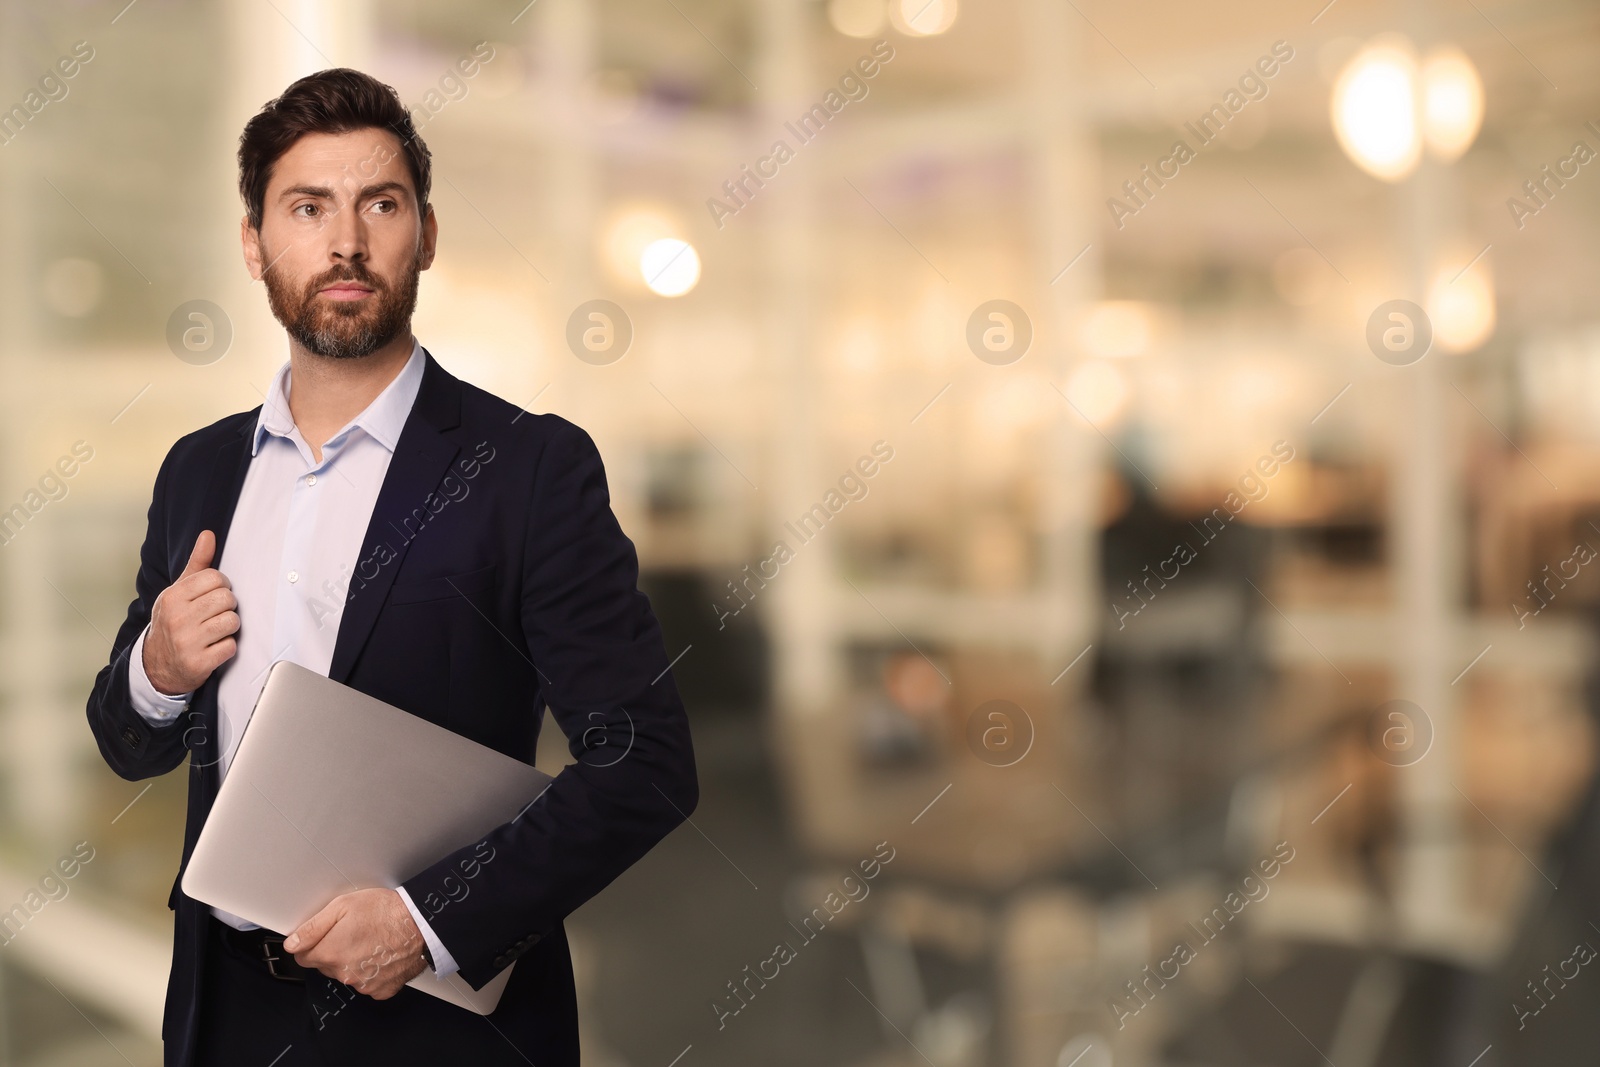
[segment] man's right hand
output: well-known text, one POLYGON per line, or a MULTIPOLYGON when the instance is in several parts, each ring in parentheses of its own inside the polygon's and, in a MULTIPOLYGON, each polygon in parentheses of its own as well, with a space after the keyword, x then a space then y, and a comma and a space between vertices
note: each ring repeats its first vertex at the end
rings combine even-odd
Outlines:
POLYGON ((237 652, 236 634, 240 625, 236 598, 227 577, 210 565, 215 551, 215 534, 209 530, 200 531, 187 564, 181 576, 158 595, 153 605, 150 627, 143 646, 143 663, 147 677, 156 691, 172 697, 194 691, 223 663, 237 652))

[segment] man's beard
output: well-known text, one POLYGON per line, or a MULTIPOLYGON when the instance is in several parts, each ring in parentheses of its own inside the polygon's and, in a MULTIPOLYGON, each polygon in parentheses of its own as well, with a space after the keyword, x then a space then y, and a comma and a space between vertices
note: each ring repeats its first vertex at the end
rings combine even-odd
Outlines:
POLYGON ((393 288, 358 262, 338 266, 311 280, 298 295, 280 274, 270 268, 263 277, 273 314, 294 340, 312 354, 337 359, 363 358, 385 345, 407 329, 416 305, 421 260, 419 255, 402 271, 399 286, 393 288), (341 281, 354 281, 373 289, 373 296, 351 302, 317 298, 320 290, 341 281))

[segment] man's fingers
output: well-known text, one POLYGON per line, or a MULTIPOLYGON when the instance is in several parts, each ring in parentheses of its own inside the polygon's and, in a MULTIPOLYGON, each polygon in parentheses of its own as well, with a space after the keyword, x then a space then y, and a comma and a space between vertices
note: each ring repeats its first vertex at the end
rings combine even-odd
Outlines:
POLYGON ((237 651, 237 640, 230 636, 208 646, 200 665, 208 675, 235 655, 237 651))
POLYGON ((197 537, 187 564, 183 572, 180 576, 180 580, 210 566, 215 548, 215 534, 210 530, 202 530, 197 537))
MULTIPOLYGON (((398 909, 405 907, 393 890, 360 889, 336 898, 285 939, 285 946, 302 966, 314 967, 327 976, 375 999, 387 999, 396 995, 406 982, 426 969, 420 953, 406 954, 390 946, 410 943, 409 935, 396 942, 392 916, 386 916, 390 900, 398 909)), ((415 928, 407 915, 406 926, 415 928)))
POLYGON ((208 663, 209 668, 213 671, 224 662, 233 657, 237 651, 237 640, 231 636, 215 643, 209 648, 212 658, 208 663))
MULTIPOLYGON (((207 568, 190 575, 171 587, 174 596, 192 603, 210 594, 225 593, 233 597, 231 583, 223 573, 213 568, 207 568)), ((225 597, 218 596, 207 602, 213 606, 207 615, 236 606, 236 600, 229 600, 225 597)))
MULTIPOLYGON (((229 612, 236 612, 238 605, 237 596, 231 589, 217 583, 191 600, 194 616, 200 620, 204 621, 229 612)), ((210 571, 195 581, 204 582, 213 577, 221 578, 220 572, 210 571)))
POLYGON ((303 923, 285 939, 284 946, 287 951, 294 952, 306 951, 318 944, 341 916, 344 910, 337 898, 303 923))
POLYGON ((207 647, 224 638, 236 634, 240 627, 240 618, 236 611, 229 610, 221 612, 206 619, 199 625, 199 632, 207 647))

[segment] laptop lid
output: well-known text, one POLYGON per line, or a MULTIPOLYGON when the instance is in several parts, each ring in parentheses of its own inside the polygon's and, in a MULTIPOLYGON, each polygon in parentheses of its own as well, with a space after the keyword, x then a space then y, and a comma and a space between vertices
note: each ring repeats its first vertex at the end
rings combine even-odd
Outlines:
MULTIPOLYGON (((520 816, 553 780, 538 769, 285 659, 273 663, 181 881, 185 894, 279 933, 291 932, 338 895, 362 888, 395 888, 448 853, 482 839, 493 829, 520 816)), ((483 1015, 493 1011, 510 976, 510 966, 476 992, 456 973, 440 979, 427 969, 407 985, 483 1015)))

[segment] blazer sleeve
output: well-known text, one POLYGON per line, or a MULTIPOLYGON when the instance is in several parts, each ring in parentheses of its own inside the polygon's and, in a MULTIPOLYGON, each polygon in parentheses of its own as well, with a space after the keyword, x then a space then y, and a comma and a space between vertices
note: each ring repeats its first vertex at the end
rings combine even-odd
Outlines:
POLYGON ((163 774, 179 766, 189 750, 185 742, 190 716, 182 713, 163 725, 151 722, 139 713, 130 694, 129 663, 134 646, 150 619, 154 600, 169 585, 167 539, 168 528, 167 493, 176 446, 169 452, 157 474, 147 519, 147 531, 140 553, 140 563, 135 580, 136 595, 113 642, 109 664, 99 671, 87 702, 87 718, 101 754, 113 771, 126 780, 138 780, 163 774))
POLYGON ((520 608, 528 655, 538 671, 545 700, 568 740, 574 759, 527 809, 480 841, 451 853, 404 884, 459 965, 461 977, 478 990, 573 911, 615 879, 690 815, 698 802, 698 786, 687 715, 670 673, 662 635, 647 599, 637 588, 638 556, 611 511, 603 463, 589 434, 562 419, 536 466, 524 552, 524 581, 520 608))

